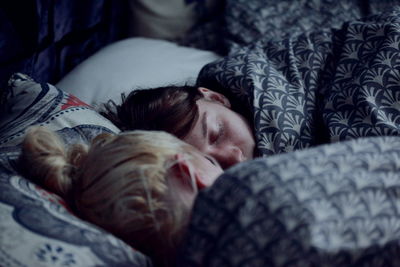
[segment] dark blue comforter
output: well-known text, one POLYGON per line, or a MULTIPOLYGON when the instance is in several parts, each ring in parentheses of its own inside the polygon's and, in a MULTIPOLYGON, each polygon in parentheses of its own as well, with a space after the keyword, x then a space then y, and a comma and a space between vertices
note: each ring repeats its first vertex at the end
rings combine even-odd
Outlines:
MULTIPOLYGON (((321 144, 368 136, 399 135, 400 126, 400 10, 395 8, 392 11, 346 22, 339 28, 331 28, 306 32, 299 34, 299 25, 285 33, 286 37, 280 40, 273 39, 264 27, 266 34, 264 39, 259 31, 255 42, 232 42, 230 55, 203 68, 198 81, 200 85, 216 88, 220 87, 226 90, 242 103, 248 104, 246 109, 251 111, 259 151, 261 155, 269 155, 301 149, 321 144)), ((251 33, 256 31, 248 29, 240 32, 243 40, 251 40, 251 33)), ((247 2, 239 1, 244 3, 236 4, 241 8, 247 2)), ((260 26, 269 26, 268 22, 260 26)), ((261 1, 248 1, 252 3, 261 1)))
POLYGON ((270 6, 264 4, 270 1, 228 1, 224 18, 226 33, 223 42, 228 53, 226 57, 203 68, 198 81, 200 85, 221 90, 241 104, 241 108, 250 113, 260 154, 266 157, 240 164, 230 169, 209 189, 201 193, 195 205, 187 237, 180 258, 182 266, 400 266, 400 136, 400 18, 400 11, 397 7, 397 1, 278 1, 270 6))
POLYGON ((305 150, 262 158, 238 165, 230 169, 218 179, 212 187, 200 193, 195 204, 187 239, 180 256, 181 266, 216 266, 220 267, 247 266, 251 267, 282 266, 318 266, 391 267, 400 266, 400 137, 371 137, 366 139, 360 139, 325 145, 305 150))

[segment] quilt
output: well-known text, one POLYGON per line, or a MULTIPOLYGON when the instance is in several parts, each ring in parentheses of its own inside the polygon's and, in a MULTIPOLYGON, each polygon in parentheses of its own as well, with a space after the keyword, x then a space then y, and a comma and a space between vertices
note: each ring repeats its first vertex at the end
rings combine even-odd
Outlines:
MULTIPOLYGON (((269 22, 257 20, 236 19, 232 28, 238 29, 233 37, 228 39, 230 51, 229 55, 218 61, 206 65, 199 74, 198 84, 210 88, 219 89, 232 95, 250 112, 260 155, 264 156, 302 149, 317 145, 368 136, 399 135, 400 109, 400 9, 392 3, 392 10, 363 18, 343 22, 341 26, 316 30, 317 18, 308 19, 304 18, 304 23, 285 28, 284 23, 277 18, 269 22), (286 30, 277 38, 272 37, 266 26, 280 24, 286 30), (301 33, 302 25, 307 25, 311 25, 301 33)), ((246 3, 256 16, 261 12, 268 12, 264 9, 255 5, 265 1, 233 1, 243 17, 243 7, 246 3)), ((343 9, 343 13, 350 17, 356 15, 343 9)), ((300 16, 301 12, 295 12, 293 16, 300 16)), ((271 26, 270 29, 273 33, 277 28, 271 26)), ((348 1, 350 10, 350 3, 361 1, 348 1)), ((235 9, 231 8, 230 14, 234 13, 235 9)), ((315 1, 323 3, 332 1, 315 1)), ((291 16, 287 15, 282 20, 291 16)))
POLYGON ((196 201, 186 239, 180 255, 181 266, 399 266, 399 198, 400 82, 400 11, 398 1, 275 1, 227 1, 224 17, 225 29, 223 40, 227 56, 205 66, 199 76, 197 84, 226 93, 237 105, 236 110, 250 116, 261 158, 240 164, 227 170, 212 187, 200 193, 196 201))
POLYGON ((274 266, 333 266, 381 267, 399 266, 400 262, 400 163, 400 137, 369 137, 332 144, 328 144, 304 150, 262 158, 236 165, 219 177, 213 186, 201 192, 196 200, 186 241, 180 254, 181 266, 250 266, 255 267, 274 266))

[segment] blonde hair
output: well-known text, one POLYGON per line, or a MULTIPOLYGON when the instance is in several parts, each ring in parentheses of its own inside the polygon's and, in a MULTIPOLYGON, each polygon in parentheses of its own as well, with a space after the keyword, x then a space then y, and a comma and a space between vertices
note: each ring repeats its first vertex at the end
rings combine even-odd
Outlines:
MULTIPOLYGON (((180 152, 190 156, 193 147, 165 132, 145 131, 135 131, 123 133, 118 135, 104 134, 95 138, 89 147, 82 145, 75 145, 66 150, 57 135, 43 127, 34 127, 28 131, 23 143, 20 161, 25 168, 25 174, 44 187, 62 196, 68 201, 81 217, 98 225, 113 233, 143 252, 152 257, 159 260, 161 265, 169 265, 181 240, 190 212, 191 208, 181 201, 176 201, 176 192, 168 183, 171 167, 176 163, 173 156, 180 152), (35 167, 27 170, 28 165, 35 167)), ((194 188, 196 190, 193 178, 189 177, 194 188)))

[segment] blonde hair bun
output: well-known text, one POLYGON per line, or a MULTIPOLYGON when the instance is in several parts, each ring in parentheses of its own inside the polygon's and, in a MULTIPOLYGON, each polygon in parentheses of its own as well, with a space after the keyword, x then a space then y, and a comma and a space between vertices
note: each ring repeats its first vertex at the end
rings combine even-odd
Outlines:
POLYGON ((65 198, 69 196, 72 189, 72 184, 76 170, 82 160, 87 155, 87 148, 82 145, 75 145, 67 152, 64 144, 56 134, 45 127, 41 126, 35 126, 28 129, 26 136, 22 144, 22 155, 20 159, 22 165, 30 169, 25 171, 33 181, 51 191, 65 198))

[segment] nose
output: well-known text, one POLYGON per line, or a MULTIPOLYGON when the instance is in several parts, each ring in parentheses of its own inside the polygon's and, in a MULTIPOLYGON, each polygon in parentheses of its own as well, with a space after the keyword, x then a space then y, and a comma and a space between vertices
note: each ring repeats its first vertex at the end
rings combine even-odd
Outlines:
POLYGON ((225 149, 217 149, 213 152, 210 153, 219 163, 223 169, 229 168, 230 167, 245 160, 242 152, 241 149, 235 146, 231 146, 225 149))

